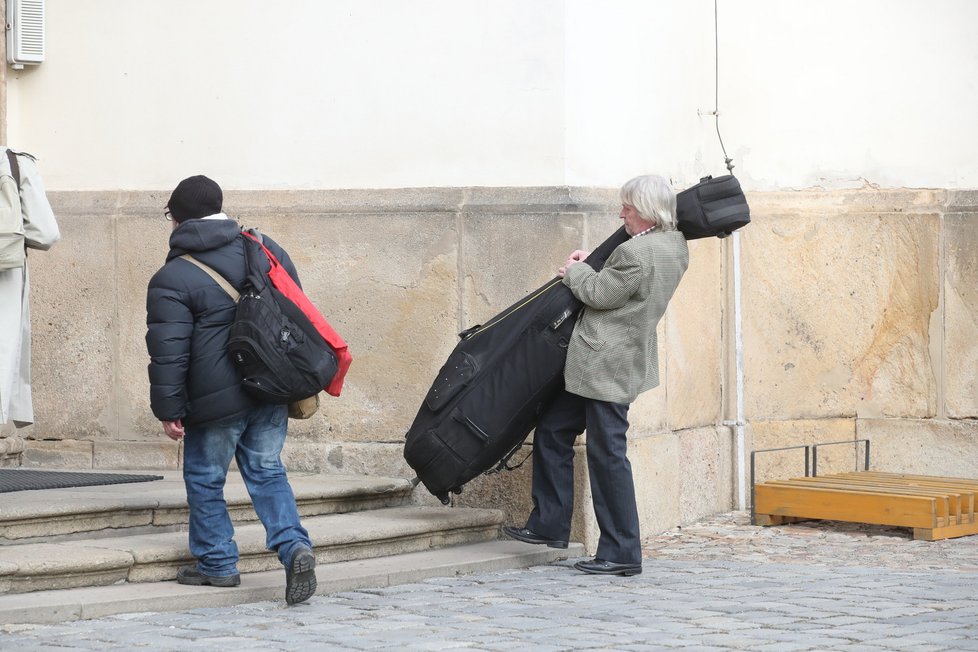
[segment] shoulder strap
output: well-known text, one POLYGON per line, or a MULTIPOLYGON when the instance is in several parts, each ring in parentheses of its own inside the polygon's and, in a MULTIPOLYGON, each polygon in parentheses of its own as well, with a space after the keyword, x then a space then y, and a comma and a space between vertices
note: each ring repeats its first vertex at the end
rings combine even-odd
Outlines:
POLYGON ((7 148, 6 151, 6 155, 9 161, 12 176, 16 182, 17 187, 19 192, 21 189, 21 179, 18 159, 17 161, 17 156, 11 149, 7 148))
POLYGON ((245 234, 250 235, 250 237, 260 244, 263 244, 263 236, 257 228, 254 227, 250 228, 241 230, 245 234))
POLYGON ((184 259, 200 268, 206 273, 232 298, 236 304, 240 297, 240 293, 228 282, 226 278, 204 263, 198 260, 189 254, 185 254, 179 257, 184 259))

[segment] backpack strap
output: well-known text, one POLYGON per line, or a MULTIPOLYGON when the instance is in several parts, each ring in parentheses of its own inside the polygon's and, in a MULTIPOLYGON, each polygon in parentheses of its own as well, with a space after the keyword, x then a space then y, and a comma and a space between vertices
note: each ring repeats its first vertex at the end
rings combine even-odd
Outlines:
POLYGON ((246 229, 242 229, 242 233, 250 236, 254 240, 260 244, 263 244, 263 236, 257 228, 253 227, 246 229))
POLYGON ((225 277, 209 266, 195 258, 189 254, 185 254, 179 257, 184 259, 198 267, 206 273, 232 298, 235 303, 239 302, 240 294, 230 283, 225 277))
POLYGON ((21 178, 17 156, 11 149, 7 148, 6 153, 11 169, 11 175, 15 180, 19 193, 21 190, 21 178))

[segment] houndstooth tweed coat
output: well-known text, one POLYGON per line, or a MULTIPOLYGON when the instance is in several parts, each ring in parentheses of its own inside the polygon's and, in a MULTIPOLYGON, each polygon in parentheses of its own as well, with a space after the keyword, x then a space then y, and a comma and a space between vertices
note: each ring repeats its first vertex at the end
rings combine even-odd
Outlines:
POLYGON ((588 398, 628 405, 641 393, 659 385, 657 337, 656 328, 690 261, 685 237, 680 231, 653 232, 633 238, 617 247, 599 273, 586 265, 576 264, 569 267, 563 281, 585 306, 576 324, 569 344, 565 372, 565 386, 569 392, 588 398))

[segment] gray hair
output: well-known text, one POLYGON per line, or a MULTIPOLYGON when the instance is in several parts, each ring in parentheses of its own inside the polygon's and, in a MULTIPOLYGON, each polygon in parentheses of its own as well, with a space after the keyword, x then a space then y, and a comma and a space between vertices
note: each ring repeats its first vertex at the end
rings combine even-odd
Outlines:
POLYGON ((658 231, 677 231, 676 206, 676 195, 666 179, 658 175, 645 175, 633 178, 624 184, 620 191, 620 198, 623 203, 634 207, 644 219, 656 222, 658 231))

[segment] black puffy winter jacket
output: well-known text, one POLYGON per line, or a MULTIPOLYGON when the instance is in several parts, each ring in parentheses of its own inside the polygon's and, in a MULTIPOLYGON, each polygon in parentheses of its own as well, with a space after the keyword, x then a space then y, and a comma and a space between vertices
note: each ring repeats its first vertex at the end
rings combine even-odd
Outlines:
MULTIPOLYGON (((169 240, 170 248, 166 263, 150 280, 147 297, 147 346, 150 357, 149 371, 151 408, 155 416, 162 421, 182 420, 185 427, 241 416, 257 405, 241 388, 239 376, 226 352, 230 329, 235 313, 235 304, 229 295, 201 269, 179 256, 189 254, 216 270, 240 291, 245 281, 244 247, 238 222, 217 216, 210 218, 186 220, 174 230, 169 240)), ((298 276, 288 253, 265 235, 264 242, 298 284, 298 276)))

